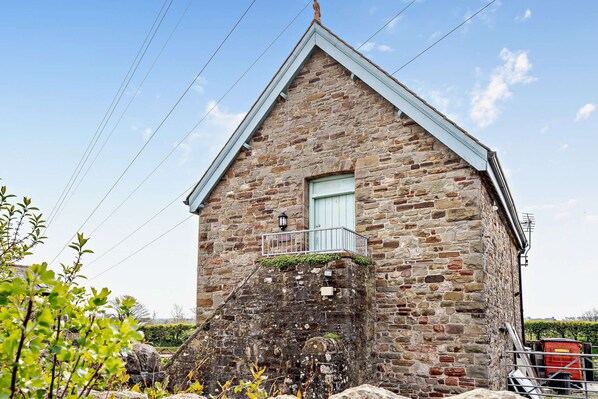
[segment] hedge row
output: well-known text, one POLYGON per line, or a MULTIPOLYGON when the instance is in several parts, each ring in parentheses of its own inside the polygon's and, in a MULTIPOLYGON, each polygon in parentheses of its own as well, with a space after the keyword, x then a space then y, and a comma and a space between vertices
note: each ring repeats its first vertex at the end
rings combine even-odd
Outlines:
MULTIPOLYGON (((558 321, 526 320, 524 324, 526 336, 526 340, 539 340, 543 338, 568 338, 578 340, 584 342, 590 342, 594 345, 598 346, 598 322, 580 321, 558 321)), ((145 336, 145 340, 155 346, 179 346, 194 332, 196 328, 194 324, 181 323, 179 324, 165 324, 145 325, 140 327, 145 336)))
POLYGON ((182 323, 177 324, 165 324, 143 325, 140 329, 145 334, 145 340, 153 346, 162 347, 166 346, 171 347, 179 346, 194 332, 196 328, 194 324, 182 323))
POLYGON ((539 340, 543 338, 568 338, 578 340, 584 342, 590 342, 594 345, 598 345, 598 322, 582 321, 554 321, 532 320, 528 320, 524 322, 526 339, 531 340, 539 340))

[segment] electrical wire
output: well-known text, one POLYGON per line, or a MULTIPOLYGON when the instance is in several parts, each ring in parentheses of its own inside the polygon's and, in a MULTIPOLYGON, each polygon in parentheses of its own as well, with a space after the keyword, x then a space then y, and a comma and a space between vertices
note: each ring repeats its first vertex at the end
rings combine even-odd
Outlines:
POLYGON ((89 266, 99 260, 118 247, 128 239, 148 224, 176 202, 178 202, 180 198, 186 195, 194 186, 192 184, 189 188, 185 189, 185 191, 167 204, 152 216, 134 230, 111 247, 86 265, 89 266))
MULTIPOLYGON (((396 70, 393 75, 418 58, 441 41, 479 14, 497 0, 491 0, 490 2, 469 17, 442 37, 396 70)), ((157 216, 179 199, 183 195, 179 195, 172 201, 164 207, 156 214, 100 256, 101 258, 133 235, 157 216)), ((194 215, 191 215, 161 235, 119 262, 92 278, 93 279, 116 267, 131 257, 147 247, 194 215)), ((408 8, 416 0, 413 0, 394 17, 375 33, 366 40, 366 42, 370 40, 382 30, 386 26, 408 8)), ((267 48, 250 67, 233 85, 225 94, 225 97, 239 81, 255 64, 274 43, 273 41, 267 48)), ((186 139, 215 107, 214 105, 208 112, 188 134, 175 146, 174 150, 186 139)), ((142 182, 142 184, 153 174, 174 151, 171 151, 162 161, 142 182)), ((299 13, 275 40, 275 42, 303 11, 305 8, 299 13)), ((134 193, 140 186, 139 186, 132 192, 134 193)), ((121 203, 114 212, 123 204, 121 203)), ((223 96, 219 101, 222 101, 223 96)), ((102 224, 107 220, 105 219, 102 224)))
POLYGON ((136 72, 172 4, 174 0, 165 0, 165 1, 132 63, 130 67, 105 114, 104 115, 84 153, 56 203, 49 215, 47 223, 44 232, 48 229, 57 216, 67 197, 93 150, 124 94, 132 78, 136 72))
POLYGON ((195 215, 191 214, 186 217, 182 220, 155 238, 138 249, 134 252, 115 264, 92 277, 88 280, 93 280, 111 270, 118 266, 135 255, 148 247, 169 233, 194 216, 195 215))
POLYGON ((251 70, 297 19, 303 12, 311 2, 313 0, 309 0, 301 10, 291 21, 262 52, 243 73, 211 107, 193 127, 188 132, 154 168, 107 216, 91 231, 90 235, 92 235, 114 215, 141 187, 175 152, 187 139, 203 122, 209 115, 237 85, 251 70))
MULTIPOLYGON (((181 144, 187 137, 190 133, 194 131, 205 118, 215 107, 238 83, 257 63, 265 54, 288 29, 305 10, 312 0, 309 0, 305 5, 276 37, 255 60, 217 102, 186 136, 181 140, 177 146, 181 144)), ((184 190, 181 195, 179 195, 142 224, 103 253, 99 257, 88 263, 90 265, 106 255, 119 246, 144 227, 193 188, 196 184, 193 184, 184 190)), ((172 150, 163 160, 119 205, 92 231, 91 235, 105 223, 139 188, 173 152, 172 150)))
POLYGON ((385 28, 402 15, 404 11, 405 11, 413 4, 418 0, 413 0, 402 9, 385 24, 367 39, 355 50, 359 50, 362 47, 378 34, 385 28))
POLYGON ((390 74, 394 75, 401 70, 432 48, 437 44, 453 33, 483 11, 497 0, 492 0, 477 11, 451 30, 419 53, 412 58, 390 74))
POLYGON ((245 10, 241 16, 234 25, 212 54, 208 60, 203 66, 200 71, 191 82, 166 115, 144 144, 129 163, 120 175, 92 211, 86 218, 77 230, 52 260, 49 264, 52 264, 68 246, 71 241, 76 235, 78 231, 80 231, 91 218, 118 184, 139 157, 143 151, 149 144, 166 121, 174 111, 188 92, 194 85, 205 69, 211 62, 231 35, 236 29, 240 23, 244 18, 257 0, 253 0, 245 10))
POLYGON ((82 178, 81 178, 62 208, 64 210, 81 184, 85 179, 90 170, 104 149, 106 145, 119 125, 132 103, 140 92, 139 90, 143 85, 152 71, 172 37, 178 28, 181 22, 192 4, 193 0, 190 0, 178 20, 173 29, 161 48, 136 90, 134 94, 121 113, 119 118, 106 138, 90 164, 88 166, 82 178))

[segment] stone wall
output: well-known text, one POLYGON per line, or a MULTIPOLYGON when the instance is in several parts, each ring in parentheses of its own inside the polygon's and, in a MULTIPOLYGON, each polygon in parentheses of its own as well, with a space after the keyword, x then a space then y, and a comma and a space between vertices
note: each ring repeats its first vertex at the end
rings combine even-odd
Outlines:
POLYGON ((489 209, 484 205, 486 184, 478 172, 408 117, 399 118, 393 106, 359 80, 351 80, 350 73, 319 49, 311 56, 288 89, 288 101, 280 99, 250 142, 252 151, 243 150, 217 186, 200 214, 198 277, 198 321, 204 320, 249 272, 261 254, 261 234, 277 231, 276 215, 284 210, 289 217, 288 232, 308 227, 308 180, 335 174, 353 173, 355 177, 356 231, 369 237, 369 248, 376 263, 374 304, 375 318, 371 366, 384 387, 412 396, 439 397, 493 384, 498 374, 488 371, 497 361, 482 354, 491 344, 487 333, 514 314, 513 301, 490 300, 485 283, 497 285, 504 279, 511 281, 515 268, 508 265, 490 279, 486 274, 498 269, 494 265, 506 259, 511 262, 515 246, 502 224, 490 234, 495 242, 491 248, 484 237, 489 209), (490 248, 506 251, 507 255, 484 256, 490 248), (510 308, 504 311, 491 311, 493 305, 510 308))
POLYGON ((234 377, 249 379, 251 364, 256 361, 267 369, 268 387, 275 383, 279 389, 295 394, 312 370, 313 378, 311 390, 324 398, 330 390, 335 393, 370 380, 368 356, 370 352, 372 310, 367 289, 374 289, 369 266, 358 266, 349 257, 323 265, 300 265, 282 270, 261 266, 228 300, 210 319, 206 321, 175 355, 167 369, 171 384, 182 386, 189 372, 204 360, 208 360, 193 374, 213 391, 217 386, 216 381, 224 382, 234 377), (333 297, 321 297, 319 288, 328 284, 336 289, 333 297), (324 270, 332 270, 332 278, 325 283, 324 270))
MULTIPOLYGON (((505 328, 505 323, 509 322, 515 327, 515 331, 520 332, 522 323, 519 300, 520 290, 518 252, 513 235, 506 227, 506 214, 500 209, 494 210, 493 205, 498 204, 499 200, 494 193, 484 187, 482 191, 483 237, 483 260, 485 275, 484 293, 487 303, 486 317, 488 321, 487 329, 488 345, 485 351, 489 373, 490 389, 507 389, 505 375, 507 368, 505 363, 511 363, 504 351, 512 349, 512 342, 505 328)), ((487 364, 480 363, 481 368, 487 364)))

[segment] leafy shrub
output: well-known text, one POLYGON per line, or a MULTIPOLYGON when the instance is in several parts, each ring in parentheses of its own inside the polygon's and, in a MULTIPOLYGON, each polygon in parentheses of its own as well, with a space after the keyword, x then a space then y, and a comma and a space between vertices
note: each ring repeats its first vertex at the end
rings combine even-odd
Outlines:
POLYGON ((0 267, 6 267, 19 261, 27 255, 31 254, 31 249, 42 242, 45 238, 42 234, 42 229, 45 229, 45 223, 38 208, 31 206, 31 198, 23 197, 21 202, 13 203, 12 199, 17 197, 7 192, 6 185, 0 188, 0 267))
POLYGON ((371 265, 371 259, 360 255, 355 255, 353 258, 354 262, 359 265, 363 266, 367 266, 371 265))
MULTIPOLYGON (((0 398, 72 399, 86 397, 92 389, 105 388, 125 379, 123 361, 119 355, 126 352, 132 343, 138 341, 142 336, 136 329, 136 322, 130 318, 115 320, 107 316, 111 309, 108 305, 109 290, 105 288, 98 290, 91 288, 91 292, 79 285, 83 254, 92 252, 84 248, 88 240, 81 234, 77 234, 77 241, 68 246, 76 251, 76 259, 72 264, 62 265, 62 272, 58 275, 44 263, 34 265, 18 273, 12 265, 31 252, 32 248, 44 240, 41 231, 45 224, 27 197, 17 204, 10 203, 13 196, 6 193, 6 187, 1 187, 0 193, 0 398)), ((121 305, 126 307, 135 305, 128 302, 121 305)))
POLYGON ((194 324, 182 323, 176 324, 166 324, 144 325, 139 328, 144 334, 145 340, 154 346, 162 346, 175 347, 179 346, 195 331, 196 327, 194 324))
POLYGON ((341 259, 340 255, 334 254, 305 254, 303 255, 281 255, 274 257, 266 257, 261 259, 260 262, 261 266, 280 268, 280 269, 301 264, 307 264, 311 265, 320 264, 324 264, 341 259))
MULTIPOLYGON (((304 254, 302 255, 293 254, 289 255, 281 255, 273 257, 265 257, 259 260, 262 266, 282 269, 300 264, 317 265, 325 264, 332 261, 340 260, 341 256, 337 254, 304 254)), ((352 258, 356 264, 363 266, 368 266, 371 264, 371 260, 366 257, 358 255, 353 255, 352 258)))

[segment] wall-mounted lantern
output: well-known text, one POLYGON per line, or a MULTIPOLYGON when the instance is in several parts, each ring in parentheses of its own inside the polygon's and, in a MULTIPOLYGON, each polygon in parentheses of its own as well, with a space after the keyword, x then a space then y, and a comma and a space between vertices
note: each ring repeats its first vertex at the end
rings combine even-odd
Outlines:
POLYGON ((284 231, 286 229, 288 222, 288 216, 283 211, 278 217, 279 226, 281 230, 282 231, 284 231))

